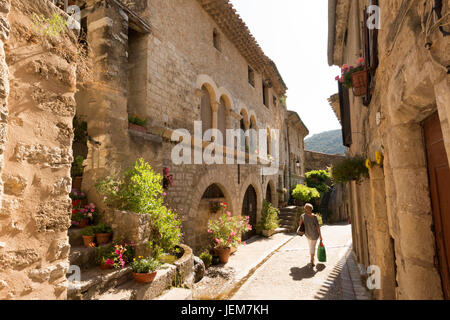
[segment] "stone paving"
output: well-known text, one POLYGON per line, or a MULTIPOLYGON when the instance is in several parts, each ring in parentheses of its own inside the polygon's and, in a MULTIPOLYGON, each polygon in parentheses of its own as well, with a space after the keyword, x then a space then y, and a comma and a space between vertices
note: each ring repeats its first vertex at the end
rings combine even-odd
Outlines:
MULTIPOLYGON (((238 283, 240 287, 231 298, 237 300, 316 300, 320 299, 333 300, 348 300, 371 299, 370 294, 363 286, 357 266, 353 259, 351 252, 351 226, 344 224, 324 226, 322 232, 327 253, 327 263, 317 263, 313 269, 308 266, 309 260, 309 251, 307 242, 304 237, 294 237, 275 252, 249 276, 245 283, 238 283)), ((237 267, 239 261, 235 260, 234 263, 237 267)), ((246 249, 251 251, 250 244, 246 249)))

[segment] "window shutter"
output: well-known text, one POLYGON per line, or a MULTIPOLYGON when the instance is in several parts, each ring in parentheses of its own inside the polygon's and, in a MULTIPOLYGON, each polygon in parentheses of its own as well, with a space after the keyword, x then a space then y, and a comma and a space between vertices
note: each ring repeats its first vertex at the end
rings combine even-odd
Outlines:
POLYGON ((350 105, 349 92, 347 88, 343 86, 340 82, 338 82, 339 92, 340 107, 341 119, 342 130, 343 142, 343 146, 350 147, 352 143, 351 121, 350 112, 350 105))

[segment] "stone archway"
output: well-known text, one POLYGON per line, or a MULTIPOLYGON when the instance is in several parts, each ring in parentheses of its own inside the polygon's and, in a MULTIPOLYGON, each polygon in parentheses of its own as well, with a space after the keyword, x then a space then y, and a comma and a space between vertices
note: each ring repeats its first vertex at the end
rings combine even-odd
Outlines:
POLYGON ((230 187, 230 180, 226 170, 217 168, 210 170, 203 175, 198 182, 192 183, 192 190, 188 199, 189 209, 183 222, 185 243, 191 247, 197 253, 209 245, 210 236, 207 232, 207 226, 209 219, 216 218, 221 214, 213 214, 210 210, 210 206, 212 202, 226 202, 229 210, 234 216, 239 214, 237 201, 238 197, 235 191, 237 188, 230 187), (221 193, 217 199, 215 196, 218 192, 218 188, 221 193))
POLYGON ((252 230, 242 235, 242 239, 243 241, 247 240, 256 234, 257 214, 257 194, 254 187, 250 184, 245 193, 243 201, 242 210, 242 215, 250 218, 248 223, 252 226, 252 230))
POLYGON ((278 207, 278 194, 276 190, 276 186, 275 182, 271 179, 269 179, 263 187, 263 190, 265 190, 264 199, 270 202, 274 207, 278 207))

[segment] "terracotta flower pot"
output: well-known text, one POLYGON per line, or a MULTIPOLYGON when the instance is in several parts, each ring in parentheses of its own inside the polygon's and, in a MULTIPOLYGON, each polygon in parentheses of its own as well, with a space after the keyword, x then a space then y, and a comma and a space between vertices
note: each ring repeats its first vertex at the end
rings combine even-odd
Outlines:
POLYGON ((145 127, 137 125, 130 123, 129 124, 129 129, 135 131, 143 133, 147 133, 147 129, 145 127))
POLYGON ((111 233, 103 233, 101 234, 96 234, 95 237, 96 235, 97 244, 99 245, 106 244, 110 241, 111 233))
POLYGON ((81 190, 82 181, 83 177, 73 177, 72 182, 72 189, 79 190, 81 190))
POLYGON ((101 263, 100 268, 103 270, 108 270, 113 268, 113 265, 105 264, 106 263, 101 263))
POLYGON ((138 273, 132 272, 134 279, 139 283, 150 283, 155 279, 157 272, 156 270, 155 272, 151 273, 138 273))
POLYGON ((76 226, 79 228, 84 228, 88 226, 89 224, 89 218, 84 218, 86 219, 82 219, 80 223, 76 226))
POLYGON ((87 236, 83 235, 82 238, 83 238, 83 242, 85 247, 89 247, 90 243, 94 242, 95 236, 87 236))
POLYGON ((368 70, 361 70, 363 71, 359 71, 352 74, 352 84, 353 92, 355 96, 365 96, 367 92, 368 78, 368 70))
POLYGON ((223 248, 215 247, 214 250, 217 256, 219 256, 219 258, 220 262, 225 264, 228 263, 229 258, 231 253, 231 248, 223 248))

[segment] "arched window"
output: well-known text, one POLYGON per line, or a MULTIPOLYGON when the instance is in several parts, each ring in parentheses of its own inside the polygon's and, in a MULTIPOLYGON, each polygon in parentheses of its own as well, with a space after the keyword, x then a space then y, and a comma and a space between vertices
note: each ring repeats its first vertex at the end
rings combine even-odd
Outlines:
POLYGON ((241 135, 241 150, 243 150, 245 151, 247 145, 246 140, 245 131, 246 133, 245 116, 243 112, 240 113, 240 114, 242 118, 240 121, 240 129, 242 130, 241 135))
POLYGON ((227 114, 227 110, 225 102, 223 98, 221 98, 220 103, 218 110, 218 116, 217 114, 218 123, 218 127, 217 129, 222 133, 223 139, 223 144, 225 147, 226 143, 226 130, 227 114))
POLYGON ((257 148, 257 131, 256 121, 254 117, 253 116, 250 120, 249 133, 249 149, 251 154, 253 154, 256 152, 257 148))
POLYGON ((225 197, 222 191, 218 185, 216 184, 212 184, 207 188, 202 197, 202 199, 214 199, 225 198, 225 197))
POLYGON ((203 134, 208 130, 212 128, 212 115, 211 100, 210 95, 208 91, 205 87, 202 87, 201 109, 202 132, 203 134))

